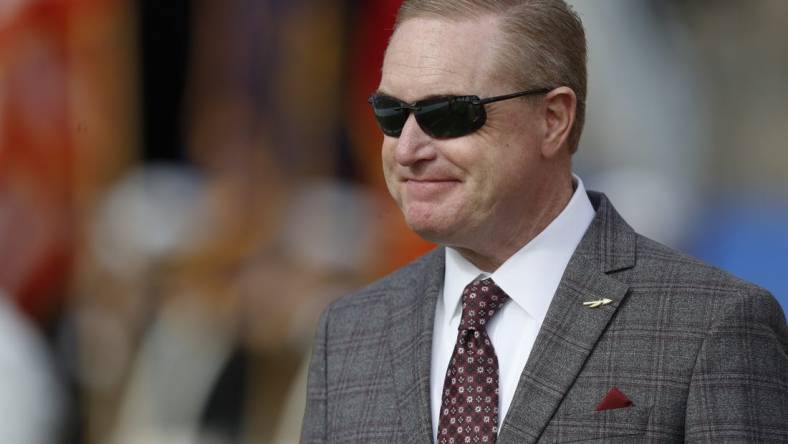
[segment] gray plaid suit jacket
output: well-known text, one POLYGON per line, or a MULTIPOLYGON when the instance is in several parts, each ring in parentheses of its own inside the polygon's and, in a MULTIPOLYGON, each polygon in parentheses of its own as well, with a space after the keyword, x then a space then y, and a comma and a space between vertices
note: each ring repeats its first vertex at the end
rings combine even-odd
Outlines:
MULTIPOLYGON (((597 215, 568 264, 521 377, 511 407, 501 424, 497 443, 606 442, 788 442, 788 333, 783 312, 773 297, 762 289, 638 235, 620 217, 603 194, 589 193, 597 215), (631 407, 595 412, 596 406, 615 385, 634 402, 631 407), (615 302, 593 309, 583 306, 582 301, 609 298, 615 302)), ((429 386, 434 309, 443 285, 444 253, 441 247, 378 282, 331 305, 321 317, 311 362, 301 443, 432 443, 429 386)))

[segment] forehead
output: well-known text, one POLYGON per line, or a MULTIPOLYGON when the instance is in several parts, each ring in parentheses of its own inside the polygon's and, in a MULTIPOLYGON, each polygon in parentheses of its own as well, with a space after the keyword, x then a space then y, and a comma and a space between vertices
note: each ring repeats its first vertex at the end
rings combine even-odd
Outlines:
POLYGON ((411 101, 435 94, 467 94, 486 95, 493 92, 496 86, 494 80, 498 42, 501 38, 497 19, 491 16, 477 19, 457 22, 434 18, 413 18, 402 23, 391 38, 383 64, 380 90, 406 101, 411 101))

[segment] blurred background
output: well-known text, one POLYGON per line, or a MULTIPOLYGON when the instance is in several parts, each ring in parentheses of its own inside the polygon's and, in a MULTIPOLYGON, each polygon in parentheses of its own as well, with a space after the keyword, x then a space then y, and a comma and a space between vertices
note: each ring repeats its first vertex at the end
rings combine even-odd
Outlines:
MULTIPOLYGON (((365 99, 377 86, 382 55, 400 0, 319 0, 0 0, 0 345, 0 442, 24 443, 296 443, 303 408, 306 359, 318 314, 332 300, 390 271, 432 247, 408 232, 385 190, 379 165, 380 136, 365 99)), ((685 0, 577 0, 576 7, 586 25, 590 47, 590 87, 587 125, 574 168, 590 188, 604 191, 637 230, 766 287, 788 307, 788 1, 760 0, 754 2, 685 0)))

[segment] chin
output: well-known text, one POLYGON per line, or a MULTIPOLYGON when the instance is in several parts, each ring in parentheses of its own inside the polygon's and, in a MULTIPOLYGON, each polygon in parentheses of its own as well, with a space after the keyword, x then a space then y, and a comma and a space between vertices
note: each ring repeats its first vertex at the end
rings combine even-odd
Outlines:
POLYGON ((430 242, 438 244, 445 244, 452 238, 452 234, 456 232, 456 229, 452 226, 440 223, 434 220, 415 220, 411 218, 406 218, 406 223, 410 229, 422 238, 430 242))
POLYGON ((417 234, 421 238, 429 242, 437 244, 444 244, 446 236, 442 231, 430 228, 416 227, 411 226, 411 230, 417 234))
POLYGON ((402 206, 402 210, 406 223, 411 230, 427 241, 439 244, 445 244, 457 237, 463 227, 463 221, 468 219, 463 214, 459 213, 453 208, 448 208, 442 205, 428 204, 420 202, 402 206))

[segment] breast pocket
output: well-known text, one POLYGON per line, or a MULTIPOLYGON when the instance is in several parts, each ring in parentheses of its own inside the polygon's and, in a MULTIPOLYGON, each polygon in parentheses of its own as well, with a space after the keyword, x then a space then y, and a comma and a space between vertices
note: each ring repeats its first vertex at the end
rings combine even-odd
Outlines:
POLYGON ((647 429, 652 407, 636 407, 628 407, 597 412, 560 414, 552 419, 542 436, 539 443, 612 442, 637 442, 637 436, 645 434, 647 429))

